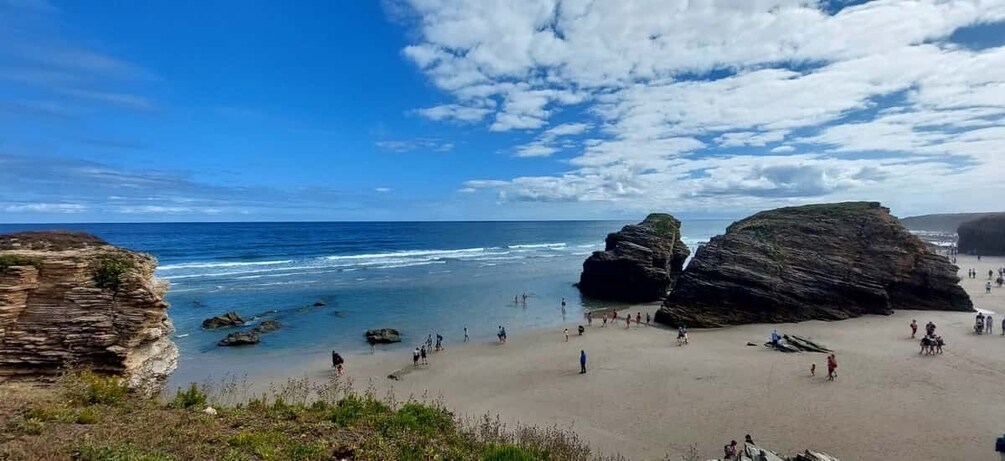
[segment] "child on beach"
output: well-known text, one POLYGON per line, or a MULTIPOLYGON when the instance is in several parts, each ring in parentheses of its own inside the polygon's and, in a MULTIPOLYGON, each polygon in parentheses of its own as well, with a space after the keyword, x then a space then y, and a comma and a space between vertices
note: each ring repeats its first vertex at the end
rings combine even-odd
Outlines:
POLYGON ((568 342, 569 340, 569 333, 568 328, 566 328, 564 329, 564 333, 565 341, 568 342))
POLYGON ((833 381, 836 376, 836 370, 837 366, 836 357, 834 354, 829 355, 827 360, 828 372, 828 381, 833 381))
POLYGON ((810 370, 811 372, 811 376, 815 376, 815 371, 816 365, 814 362, 811 366, 810 370))
POLYGON ((918 326, 917 325, 916 320, 912 320, 910 327, 912 332, 911 334, 911 338, 914 339, 915 338, 918 326))
POLYGON ((646 315, 646 325, 649 325, 651 320, 651 316, 649 312, 647 312, 646 315))

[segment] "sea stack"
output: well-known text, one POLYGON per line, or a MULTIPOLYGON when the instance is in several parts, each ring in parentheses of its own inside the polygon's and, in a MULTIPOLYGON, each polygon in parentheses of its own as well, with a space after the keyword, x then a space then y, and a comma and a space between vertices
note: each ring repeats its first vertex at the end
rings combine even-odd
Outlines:
POLYGON ((959 285, 956 270, 945 257, 935 254, 925 243, 905 229, 889 210, 874 202, 850 202, 792 207, 761 212, 733 224, 722 234, 701 247, 655 317, 656 321, 673 326, 712 327, 732 324, 792 322, 815 319, 836 320, 868 314, 890 314, 896 309, 973 311, 971 300, 959 285))
POLYGON ((157 261, 151 256, 115 247, 90 234, 67 232, 28 232, 0 235, 0 376, 37 376, 54 374, 66 366, 83 366, 98 372, 124 376, 133 388, 149 393, 159 388, 177 364, 178 350, 170 337, 173 327, 167 313, 168 305, 163 298, 169 285, 153 277, 157 261))
POLYGON ((671 215, 655 213, 648 216, 640 224, 624 226, 621 231, 607 235, 605 250, 593 253, 585 262, 578 287, 583 294, 592 298, 625 302, 649 302, 664 298, 675 283, 690 252, 680 238, 680 222, 671 215))
POLYGON ((957 230, 958 238, 958 248, 960 253, 987 256, 1005 256, 1005 213, 996 213, 961 224, 957 230))

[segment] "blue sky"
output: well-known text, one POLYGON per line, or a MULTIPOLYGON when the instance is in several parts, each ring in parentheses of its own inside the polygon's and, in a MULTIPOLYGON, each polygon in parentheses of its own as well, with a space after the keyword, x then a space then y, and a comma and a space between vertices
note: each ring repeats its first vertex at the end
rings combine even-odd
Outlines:
POLYGON ((301 220, 408 220, 633 218, 650 211, 670 211, 686 217, 732 217, 774 206, 837 200, 880 200, 899 214, 1000 209, 1005 182, 1005 3, 1000 1, 822 2, 759 0, 730 4, 666 0, 625 2, 433 0, 278 2, 51 2, 40 0, 0 0, 0 222, 301 220))

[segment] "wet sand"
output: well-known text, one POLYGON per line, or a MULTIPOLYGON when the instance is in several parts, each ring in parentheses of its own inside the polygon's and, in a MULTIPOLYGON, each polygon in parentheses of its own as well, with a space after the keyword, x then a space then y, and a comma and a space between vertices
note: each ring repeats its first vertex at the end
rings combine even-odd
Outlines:
MULTIPOLYGON (((622 454, 634 459, 656 459, 668 454, 677 460, 692 442, 705 457, 721 456, 723 445, 748 433, 760 444, 788 454, 812 447, 846 460, 933 459, 992 459, 995 437, 1005 430, 1005 336, 1000 335, 1001 315, 996 313, 994 335, 976 336, 972 331, 973 313, 901 311, 891 316, 871 316, 836 322, 811 321, 796 324, 756 325, 690 331, 690 345, 677 347, 674 331, 654 326, 625 326, 623 321, 602 328, 596 319, 583 336, 576 336, 575 323, 569 323, 570 341, 566 343, 561 329, 511 334, 507 344, 483 341, 460 344, 461 332, 445 332, 447 350, 431 354, 429 366, 412 370, 409 352, 365 354, 347 357, 347 373, 359 388, 372 383, 381 393, 391 389, 400 397, 441 397, 450 408, 464 415, 498 414, 505 422, 572 427, 600 452, 622 454), (839 364, 837 381, 826 381, 825 354, 784 354, 762 347, 772 328, 811 338, 835 350, 839 364), (917 319, 921 332, 928 321, 934 321, 947 342, 944 355, 920 356, 918 341, 910 339, 910 319, 917 319), (589 354, 588 374, 579 374, 579 350, 589 354), (399 381, 386 379, 388 374, 405 369, 399 381), (817 363, 817 376, 810 377, 810 364, 817 363)), ((959 258, 962 281, 978 308, 1005 313, 1005 288, 983 293, 988 269, 1005 266, 1005 258, 959 258), (985 276, 967 280, 966 269, 973 267, 985 276)), ((320 380, 331 374, 327 357, 309 363, 291 364, 275 375, 252 377, 257 382, 278 382, 305 373, 320 380)), ((631 313, 656 309, 650 305, 629 309, 631 313)))

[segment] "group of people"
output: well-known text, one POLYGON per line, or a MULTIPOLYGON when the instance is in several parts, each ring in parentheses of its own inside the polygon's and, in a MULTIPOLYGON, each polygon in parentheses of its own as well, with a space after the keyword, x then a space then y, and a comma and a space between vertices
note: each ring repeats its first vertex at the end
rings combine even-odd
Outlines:
MULTIPOLYGON (((975 319, 974 332, 979 335, 984 334, 993 334, 993 317, 991 313, 984 314, 983 312, 979 312, 975 319)), ((1005 335, 1005 317, 1003 317, 1001 327, 1002 335, 1005 335)))
MULTIPOLYGON (((919 354, 927 355, 940 354, 944 351, 942 349, 945 343, 942 337, 936 334, 936 325, 931 321, 926 324, 925 328, 926 330, 925 335, 920 342, 921 349, 919 354)), ((918 328, 916 320, 912 319, 910 326, 912 339, 916 338, 916 334, 918 328)))
MULTIPOLYGON (((748 459, 741 451, 738 447, 738 441, 733 440, 728 444, 723 447, 724 451, 724 461, 738 461, 748 459)), ((753 461, 768 461, 768 454, 763 450, 759 450, 759 452, 754 455, 753 461)), ((748 434, 744 437, 745 444, 753 446, 755 445, 750 435, 748 434)))
MULTIPOLYGON (((606 327, 609 321, 613 323, 618 321, 619 314, 617 310, 612 310, 610 313, 606 312, 602 312, 602 327, 606 327)), ((629 313, 624 316, 626 328, 630 328, 633 320, 633 316, 629 313)), ((634 319, 636 325, 642 325, 643 319, 641 312, 636 312, 634 319)), ((649 325, 651 323, 652 317, 648 311, 645 315, 645 325, 649 325)), ((588 312, 586 315, 589 326, 592 325, 593 316, 593 312, 588 312)))

